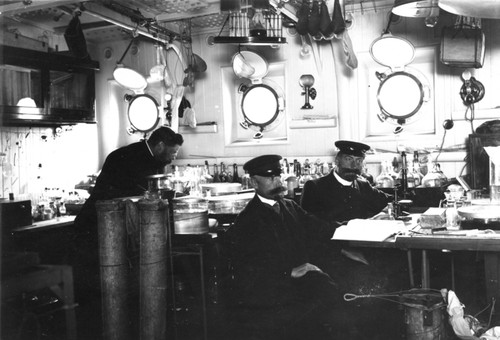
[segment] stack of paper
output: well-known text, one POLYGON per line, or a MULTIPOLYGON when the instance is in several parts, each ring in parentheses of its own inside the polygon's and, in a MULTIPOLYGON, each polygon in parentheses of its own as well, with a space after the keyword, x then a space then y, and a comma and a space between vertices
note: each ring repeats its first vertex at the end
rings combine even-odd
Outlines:
POLYGON ((331 239, 338 240, 369 241, 383 241, 397 234, 406 232, 407 228, 402 220, 381 220, 359 219, 356 219, 349 221, 347 225, 339 226, 331 239))

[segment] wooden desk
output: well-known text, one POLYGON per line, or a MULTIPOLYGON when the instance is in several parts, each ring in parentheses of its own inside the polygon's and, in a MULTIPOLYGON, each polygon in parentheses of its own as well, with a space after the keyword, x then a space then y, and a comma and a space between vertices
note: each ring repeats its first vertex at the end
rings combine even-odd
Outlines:
POLYGON ((456 236, 434 235, 402 236, 398 236, 395 242, 397 248, 410 250, 419 248, 422 252, 422 288, 429 288, 430 283, 429 266, 429 260, 427 256, 427 250, 478 251, 482 252, 484 256, 485 268, 486 295, 487 299, 496 298, 500 297, 500 234, 496 233, 490 239, 486 235, 476 236, 456 236))
POLYGON ((72 226, 74 221, 76 217, 75 215, 67 215, 49 220, 35 222, 31 225, 19 227, 12 229, 11 233, 16 234, 25 232, 29 232, 46 230, 68 226, 72 226))
MULTIPOLYGON (((410 276, 410 286, 414 285, 411 255, 411 250, 420 250, 422 257, 422 265, 421 272, 422 288, 430 288, 430 266, 427 251, 432 250, 467 251, 474 251, 483 253, 484 258, 485 270, 486 296, 488 300, 500 297, 500 232, 496 232, 490 235, 481 231, 476 235, 472 236, 446 235, 425 235, 417 234, 411 235, 401 235, 381 242, 373 241, 360 241, 352 240, 335 242, 345 242, 354 247, 385 248, 396 248, 407 251, 410 276)), ((471 231, 464 230, 464 233, 470 233, 471 231)))

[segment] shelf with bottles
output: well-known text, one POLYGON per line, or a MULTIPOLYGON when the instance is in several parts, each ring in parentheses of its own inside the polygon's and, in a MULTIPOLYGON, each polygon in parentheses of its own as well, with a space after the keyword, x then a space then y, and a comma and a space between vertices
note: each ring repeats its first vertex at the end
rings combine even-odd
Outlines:
POLYGON ((276 14, 272 10, 263 8, 250 8, 242 11, 230 11, 218 36, 213 37, 212 43, 217 44, 259 45, 276 45, 286 43, 286 39, 283 35, 282 26, 282 18, 280 14, 276 14))

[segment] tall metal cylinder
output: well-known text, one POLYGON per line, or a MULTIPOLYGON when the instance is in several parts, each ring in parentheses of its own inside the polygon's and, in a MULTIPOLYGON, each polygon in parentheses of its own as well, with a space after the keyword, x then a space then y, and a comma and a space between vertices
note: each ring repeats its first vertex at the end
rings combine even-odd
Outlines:
POLYGON ((128 283, 127 238, 127 234, 125 226, 125 207, 123 201, 112 200, 107 201, 98 201, 96 204, 97 214, 99 254, 101 277, 102 301, 103 337, 106 340, 116 340, 127 339, 130 333, 129 326, 129 312, 126 299, 127 295, 128 283))
POLYGON ((159 339, 163 340, 166 338, 167 304, 167 259, 168 253, 167 232, 169 216, 168 202, 161 200, 142 200, 138 202, 140 215, 140 340, 154 340, 159 339))

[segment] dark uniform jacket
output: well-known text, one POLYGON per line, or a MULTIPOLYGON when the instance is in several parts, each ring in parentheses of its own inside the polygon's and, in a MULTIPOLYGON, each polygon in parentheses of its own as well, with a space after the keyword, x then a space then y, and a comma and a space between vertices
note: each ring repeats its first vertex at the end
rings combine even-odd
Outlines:
POLYGON ((290 303, 297 295, 292 281, 291 272, 293 268, 310 261, 308 253, 316 240, 328 240, 332 237, 334 229, 330 224, 325 223, 301 209, 293 200, 284 199, 280 202, 282 218, 268 205, 255 196, 238 216, 234 224, 229 231, 232 242, 232 255, 236 281, 237 299, 248 305, 261 306, 276 306, 290 303))
POLYGON ((343 185, 337 180, 332 171, 326 176, 306 182, 303 188, 301 203, 302 208, 311 213, 326 221, 330 221, 344 222, 356 218, 368 218, 373 216, 380 212, 387 204, 390 200, 391 196, 379 190, 371 185, 367 180, 360 176, 354 181, 352 187, 348 187, 343 185))
MULTIPOLYGON (((116 198, 143 195, 148 186, 147 176, 159 173, 163 173, 165 164, 155 160, 148 148, 145 141, 141 141, 127 145, 110 153, 106 159, 90 196, 85 203, 75 221, 75 226, 79 229, 93 228, 97 223, 97 214, 95 205, 98 200, 110 200, 116 198)), ((77 230, 86 234, 89 230, 77 230)))

